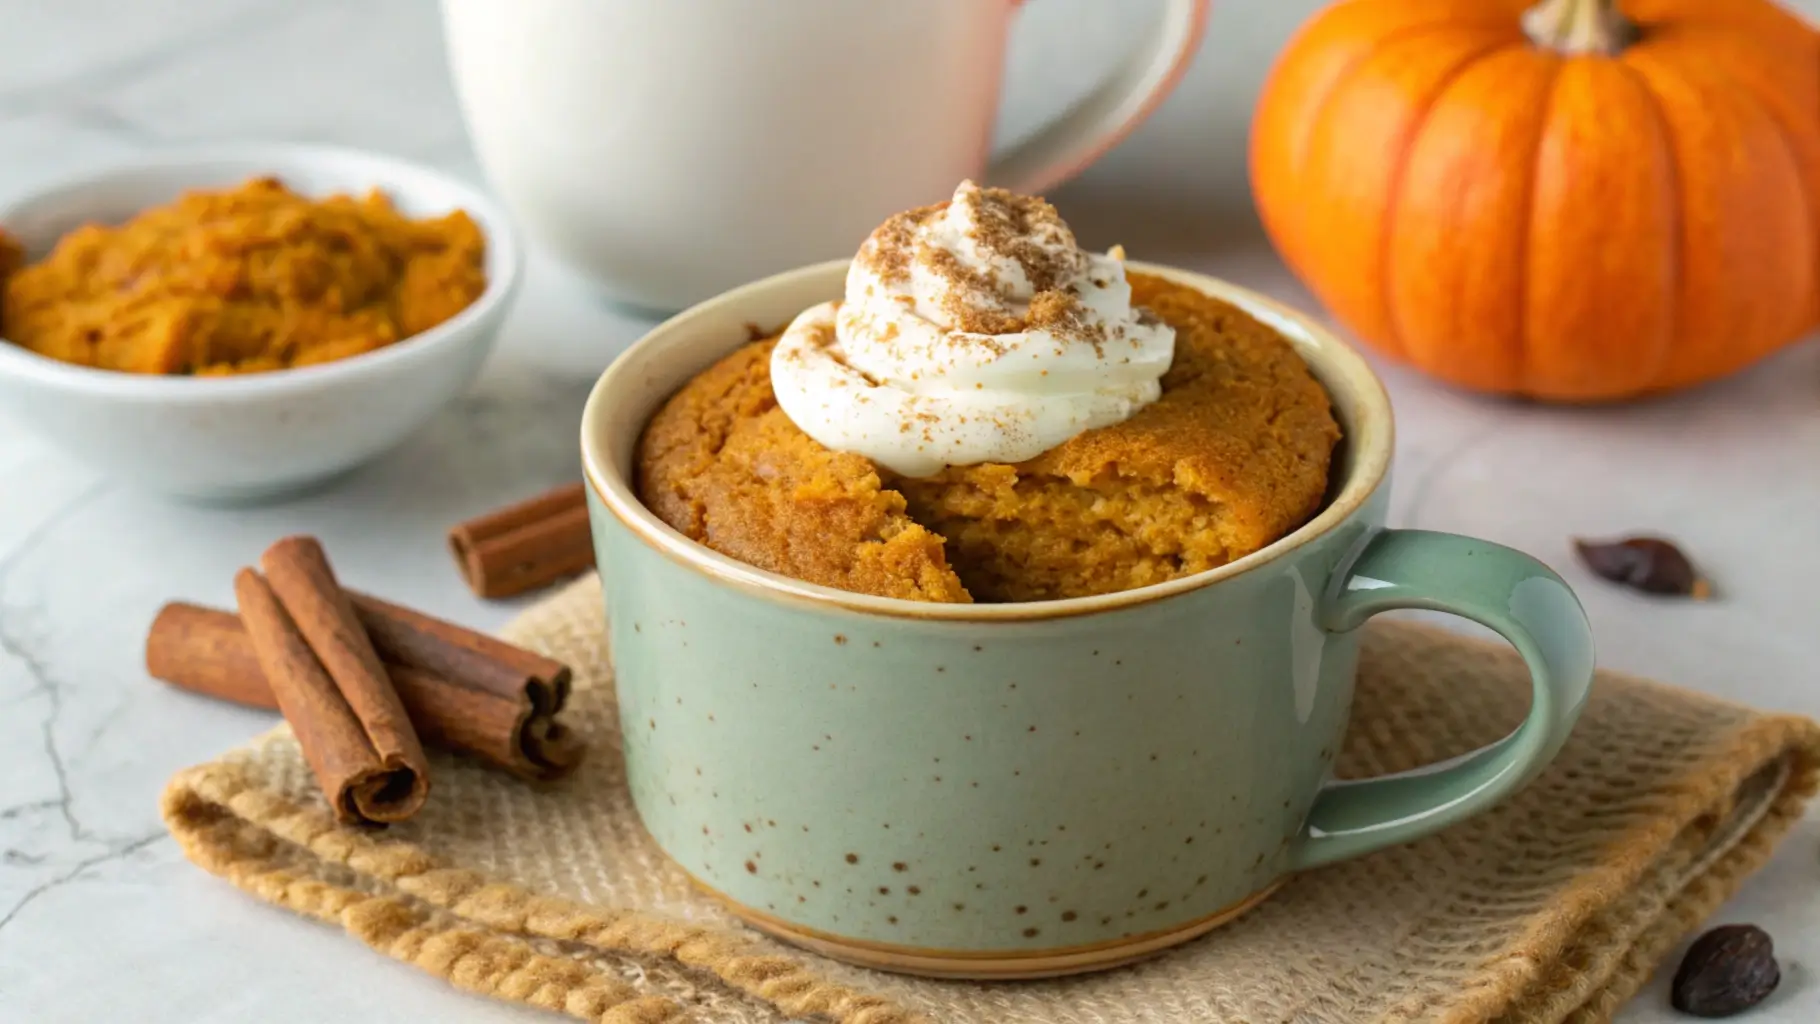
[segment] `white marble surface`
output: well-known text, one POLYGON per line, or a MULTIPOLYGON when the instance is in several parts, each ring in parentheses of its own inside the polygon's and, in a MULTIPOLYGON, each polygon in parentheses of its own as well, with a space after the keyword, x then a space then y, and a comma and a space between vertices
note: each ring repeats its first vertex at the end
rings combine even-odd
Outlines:
MULTIPOLYGON (((543 1016, 462 995, 333 931, 257 904, 185 863, 160 829, 154 801, 165 777, 267 727, 268 718, 170 691, 142 675, 139 644, 154 609, 174 596, 226 605, 231 573, 284 531, 321 534, 350 581, 482 627, 500 624, 513 609, 477 603, 458 586, 438 538, 444 524, 573 475, 575 424, 587 377, 641 326, 600 306, 562 272, 538 261, 496 358, 477 387, 402 448, 332 488, 286 504, 247 510, 185 508, 114 487, 9 422, 0 428, 0 1021, 305 1022, 341 1019, 531 1022, 543 1016)), ((1579 583, 1596 624, 1603 661, 1756 704, 1819 715, 1820 427, 1820 347, 1810 342, 1737 379, 1690 396, 1617 410, 1565 411, 1470 399, 1387 368, 1400 420, 1397 522, 1483 535, 1539 554, 1579 583), (1639 528, 1673 533, 1710 565, 1724 598, 1700 606, 1648 602, 1597 584, 1571 563, 1567 538, 1639 528)), ((106 159, 190 143, 256 139, 329 141, 384 150, 472 172, 429 0, 59 0, 0 0, 0 194, 106 159)), ((1206 52, 1175 98, 1133 139, 1056 197, 1086 241, 1217 273, 1294 302, 1307 301, 1258 236, 1244 200, 1244 119, 1266 60, 1314 0, 1228 0, 1218 6, 1206 52)), ((1759 921, 1774 933, 1788 966, 1784 990, 1748 1019, 1782 1024, 1820 1020, 1820 984, 1805 965, 1820 964, 1820 816, 1811 816, 1718 919, 1759 921)), ((1040 0, 1015 48, 1005 131, 1017 134, 1057 105, 1065 66, 1103 67, 1132 33, 1101 0, 1040 0)), ((1622 1015, 1628 1024, 1671 1021, 1661 978, 1622 1015)))

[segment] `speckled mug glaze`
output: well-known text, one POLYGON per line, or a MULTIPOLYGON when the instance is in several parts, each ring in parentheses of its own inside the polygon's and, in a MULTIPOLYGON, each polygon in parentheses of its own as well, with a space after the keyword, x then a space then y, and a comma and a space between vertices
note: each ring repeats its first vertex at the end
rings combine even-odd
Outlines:
POLYGON ((1534 776, 1560 748, 1583 704, 1593 668, 1591 635, 1578 601, 1560 578, 1532 558, 1488 542, 1442 534, 1384 529, 1393 423, 1384 389, 1356 353, 1312 322, 1259 295, 1204 276, 1134 262, 1132 269, 1171 278, 1241 306, 1291 339, 1330 393, 1345 433, 1328 506, 1308 524, 1269 548, 1209 573, 1110 596, 1026 604, 935 605, 857 595, 790 580, 726 558, 671 531, 638 503, 628 481, 637 434, 660 402, 691 376, 750 337, 841 291, 844 260, 773 277, 707 302, 659 326, 611 367, 596 386, 583 418, 582 446, 610 627, 631 792, 650 835, 683 869, 757 927, 843 960, 929 975, 992 978, 1068 973, 1119 964, 1198 935, 1255 903, 1295 872, 1419 837, 1492 806, 1534 776), (1536 684, 1531 715, 1515 733, 1489 748, 1423 772, 1336 784, 1329 772, 1350 712, 1359 625, 1381 610, 1412 607, 1447 610, 1484 623, 1507 637, 1528 661, 1536 684))

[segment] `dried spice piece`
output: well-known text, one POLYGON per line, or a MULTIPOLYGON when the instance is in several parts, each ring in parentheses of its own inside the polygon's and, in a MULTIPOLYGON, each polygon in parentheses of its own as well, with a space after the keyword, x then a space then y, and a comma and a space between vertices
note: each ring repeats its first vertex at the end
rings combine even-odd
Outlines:
POLYGON ((1575 540, 1574 545, 1581 560, 1595 573, 1605 579, 1646 593, 1687 597, 1703 601, 1711 596, 1710 583, 1700 575, 1684 552, 1671 542, 1657 537, 1637 536, 1614 541, 1575 540))
POLYGON ((475 594, 483 598, 503 598, 544 587, 592 567, 595 561, 584 484, 576 482, 456 525, 447 536, 461 574, 475 594))
POLYGON ((1688 950, 1673 980, 1670 1003, 1679 1011, 1706 1019, 1733 1016, 1759 1003, 1776 989, 1781 979, 1771 937, 1758 926, 1743 924, 1724 926, 1710 930, 1698 938, 1688 950))

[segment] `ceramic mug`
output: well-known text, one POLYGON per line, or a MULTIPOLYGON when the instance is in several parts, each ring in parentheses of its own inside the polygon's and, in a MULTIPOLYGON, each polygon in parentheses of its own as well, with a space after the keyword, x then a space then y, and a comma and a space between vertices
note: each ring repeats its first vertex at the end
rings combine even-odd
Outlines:
POLYGON ((629 481, 636 438, 656 407, 690 377, 749 338, 749 325, 783 325, 799 310, 842 294, 845 261, 805 268, 735 290, 662 324, 620 358, 597 383, 584 414, 581 442, 610 629, 631 791, 649 834, 686 871, 756 927, 840 960, 939 977, 1035 977, 1116 965, 1198 935, 1252 906, 1294 873, 1414 839, 1492 807, 1541 771, 1564 742, 1585 701, 1594 665, 1586 615, 1565 582, 1535 559, 1489 542, 1440 533, 1385 528, 1393 429, 1387 394, 1360 356, 1320 326, 1264 297, 1213 278, 1143 263, 1129 264, 1234 303, 1287 337, 1327 389, 1344 432, 1327 505, 1308 523, 1267 548, 1215 570, 1126 592, 1047 602, 950 606, 858 595, 787 579, 719 555, 672 530, 639 504, 629 481), (1438 609, 1481 622, 1507 637, 1529 665, 1535 689, 1529 718, 1509 737, 1471 755, 1406 775, 1336 783, 1329 772, 1348 720, 1362 623, 1396 608, 1438 609))
POLYGON ((1152 38, 1100 87, 1031 139, 995 156, 989 153, 1014 3, 1009 0, 797 0, 763 3, 752 0, 442 0, 445 37, 459 104, 485 174, 528 236, 623 303, 672 311, 770 273, 843 254, 893 212, 946 198, 958 180, 971 177, 1035 195, 1074 174, 1138 125, 1172 88, 1197 51, 1209 0, 1165 0, 1152 38))

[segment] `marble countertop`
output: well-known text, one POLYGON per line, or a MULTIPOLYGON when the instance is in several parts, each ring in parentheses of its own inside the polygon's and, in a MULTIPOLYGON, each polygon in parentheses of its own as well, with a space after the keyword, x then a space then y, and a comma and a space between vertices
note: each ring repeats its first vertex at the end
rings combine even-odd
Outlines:
MULTIPOLYGON (((181 506, 116 487, 11 423, 0 429, 0 1022, 136 1020, 145 1024, 352 1019, 530 1022, 553 1018, 463 995, 325 928, 258 904, 187 864, 159 825, 155 799, 166 777, 269 727, 270 717, 170 691, 142 673, 142 634, 157 606, 175 597, 229 605, 231 573, 283 532, 320 534, 349 581, 481 628, 500 625, 516 608, 473 600, 459 585, 440 540, 446 524, 573 476, 578 409, 594 372, 647 325, 603 307, 562 270, 534 257, 527 286, 482 381, 400 449, 327 489, 284 504, 237 510, 181 506)), ((1762 706, 1820 715, 1820 639, 1813 586, 1820 572, 1820 345, 1809 342, 1744 375, 1696 394, 1619 409, 1561 410, 1473 399, 1384 367, 1400 420, 1395 523, 1472 533, 1533 552, 1579 585, 1596 625, 1601 661, 1762 706), (1570 537, 1658 529, 1679 538, 1709 567, 1723 598, 1701 605, 1651 602, 1597 583, 1572 562, 1570 537)), ((389 151, 477 176, 448 85, 432 0, 142 0, 0 6, 0 196, 68 171, 164 147, 248 139, 322 141, 389 151)), ((1055 197, 1085 241, 1205 270, 1299 304, 1312 305, 1261 239, 1244 198, 1244 120, 1266 60, 1315 0, 1217 4, 1207 49, 1175 97, 1125 145, 1055 197)), ((1783 990, 1748 1019, 1773 1024, 1820 1020, 1820 878, 1820 813, 1804 820, 1769 867, 1717 916, 1768 927, 1787 965, 1783 990)), ((1043 0, 1014 46, 1004 132, 1017 135, 1067 98, 1059 68, 1106 65, 1134 33, 1109 6, 1090 0, 1043 0)), ((1620 1016, 1628 1024, 1672 1021, 1661 977, 1620 1016)))

